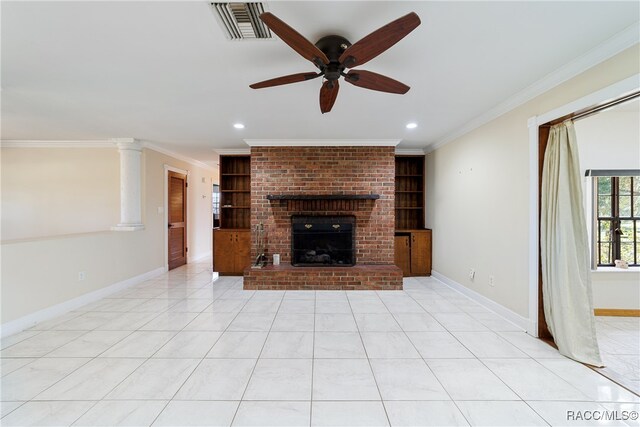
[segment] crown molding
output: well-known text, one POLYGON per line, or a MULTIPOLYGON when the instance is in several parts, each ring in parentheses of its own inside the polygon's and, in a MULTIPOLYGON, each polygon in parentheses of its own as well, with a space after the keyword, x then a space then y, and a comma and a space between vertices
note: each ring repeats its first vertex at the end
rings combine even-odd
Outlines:
POLYGON ((266 147, 270 146, 277 147, 304 147, 327 146, 372 146, 376 147, 389 146, 396 146, 402 141, 399 139, 348 139, 344 140, 336 139, 320 139, 316 140, 312 139, 244 139, 244 142, 251 147, 266 147))
POLYGON ((76 148, 117 148, 123 146, 139 146, 167 155, 195 166, 209 171, 216 172, 215 168, 205 163, 192 158, 158 146, 147 141, 140 141, 134 138, 112 138, 103 140, 0 140, 0 148, 61 148, 65 149, 76 148))
POLYGON ((212 150, 217 153, 219 155, 249 155, 250 153, 250 148, 246 147, 247 148, 216 148, 212 150))
POLYGON ((113 140, 2 140, 0 143, 0 148, 112 148, 116 146, 113 140))
POLYGON ((426 153, 433 151, 495 119, 546 92, 597 65, 607 60, 626 49, 640 43, 640 23, 635 23, 584 54, 562 66, 493 108, 478 116, 424 149, 426 153))
POLYGON ((415 148, 411 149, 405 148, 396 148, 395 153, 397 155, 423 155, 425 154, 425 150, 420 148, 415 148))

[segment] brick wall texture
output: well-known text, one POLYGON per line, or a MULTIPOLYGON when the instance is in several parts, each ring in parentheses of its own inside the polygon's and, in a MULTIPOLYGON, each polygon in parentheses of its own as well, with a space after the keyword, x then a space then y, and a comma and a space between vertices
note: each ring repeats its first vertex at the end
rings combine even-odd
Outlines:
MULTIPOLYGON (((394 147, 251 147, 251 219, 252 231, 258 224, 263 223, 266 234, 266 250, 269 262, 273 253, 280 253, 282 262, 289 263, 291 259, 290 248, 291 229, 291 215, 354 215, 356 219, 356 264, 392 265, 394 261, 394 176, 395 166, 394 147), (284 201, 270 201, 265 197, 269 194, 280 195, 302 194, 309 195, 334 194, 380 194, 380 199, 347 203, 333 202, 320 205, 322 210, 318 210, 318 204, 313 204, 314 211, 295 210, 313 206, 308 203, 288 203, 284 201)), ((254 237, 252 243, 252 258, 258 254, 254 237)))

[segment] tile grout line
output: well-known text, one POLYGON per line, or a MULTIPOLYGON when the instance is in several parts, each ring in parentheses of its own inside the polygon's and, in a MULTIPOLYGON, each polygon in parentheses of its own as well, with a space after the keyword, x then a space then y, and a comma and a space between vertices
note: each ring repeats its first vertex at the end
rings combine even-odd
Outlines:
MULTIPOLYGON (((239 411, 241 405, 244 400, 244 397, 254 374, 261 355, 263 351, 272 329, 276 319, 285 296, 286 290, 282 296, 272 320, 264 342, 262 345, 260 352, 257 357, 248 379, 247 383, 244 389, 233 417, 231 421, 230 425, 233 425, 239 411)), ((247 302, 255 297, 258 291, 254 291, 253 295, 247 302)), ((238 281, 242 283, 242 279, 238 281)))
MULTIPOLYGON (((190 378, 206 358, 208 351, 196 365, 194 368, 177 389, 171 398, 167 400, 166 404, 164 406, 158 413, 149 426, 152 426, 158 419, 166 409, 171 402, 175 399, 175 397, 190 378)), ((224 334, 243 309, 250 299, 246 299, 244 303, 233 318, 227 325, 215 342, 210 348, 209 351, 210 351, 224 334)), ((213 300, 210 305, 213 305, 213 301, 216 301, 223 298, 221 297, 231 289, 229 289, 213 300)), ((186 325, 182 330, 183 330, 196 319, 195 318, 186 325)), ((210 306, 208 306, 200 313, 203 313, 210 306)), ((212 284, 216 281, 212 280, 211 282, 212 284)), ((233 286, 234 284, 229 285, 233 286)))
MULTIPOLYGON (((138 366, 127 375, 119 382, 113 387, 100 399, 96 401, 94 405, 93 405, 83 413, 75 420, 70 425, 74 424, 85 415, 100 402, 104 401, 106 396, 107 396, 121 384, 127 379, 142 366, 150 360, 153 356, 159 349, 148 357, 138 366)), ((136 332, 139 332, 141 328, 148 324, 163 314, 167 313, 171 305, 167 310, 159 312, 157 316, 155 316, 152 318, 147 322, 139 326, 137 330, 131 331, 131 333, 117 343, 113 345, 108 349, 99 354, 104 353, 128 337, 132 335, 136 332)), ((179 332, 178 330, 164 345, 163 345, 159 348, 161 348, 174 338, 179 332)), ((205 283, 200 287, 203 288, 209 283, 205 283)), ((156 331, 159 332, 163 332, 161 331, 156 331)), ((172 306, 175 305, 174 303, 172 306)), ((153 299, 155 298, 150 298, 153 299)), ((96 358, 98 357, 97 355, 96 358)))
MULTIPOLYGON (((357 332, 364 350, 367 362, 368 365, 377 390, 380 397, 380 402, 382 406, 387 421, 387 425, 391 426, 390 419, 385 405, 384 404, 384 400, 374 372, 371 363, 366 346, 365 346, 360 329, 360 327, 357 322, 348 294, 346 294, 347 302, 351 310, 351 314, 355 323, 357 332)), ((376 293, 376 296, 381 302, 384 306, 384 304, 376 293)), ((385 307, 386 310, 386 304, 385 307)))
MULTIPOLYGON (((466 421, 468 425, 472 425, 470 420, 465 415, 444 385, 433 371, 429 365, 416 346, 410 338, 405 330, 401 326, 401 329, 420 357, 426 367, 440 385, 460 414, 466 421)), ((405 291, 406 294, 413 300, 420 305, 427 314, 431 315, 424 307, 417 302, 413 296, 409 294, 405 291)), ((430 316, 448 332, 450 333, 447 328, 443 325, 433 316, 430 316)), ((395 317, 393 313, 390 314, 395 317)))

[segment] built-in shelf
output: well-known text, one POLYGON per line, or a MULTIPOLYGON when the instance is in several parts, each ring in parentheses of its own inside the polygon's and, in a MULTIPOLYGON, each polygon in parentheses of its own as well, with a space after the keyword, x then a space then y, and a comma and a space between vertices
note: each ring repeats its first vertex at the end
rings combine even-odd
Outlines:
POLYGON ((250 174, 251 168, 250 156, 222 155, 220 158, 220 224, 221 229, 250 229, 251 181, 250 174))
POLYGON ((334 194, 315 195, 301 194, 294 194, 292 195, 268 195, 265 197, 269 200, 376 200, 380 198, 379 194, 350 195, 334 194))
POLYGON ((424 156, 396 156, 395 163, 395 229, 422 229, 424 226, 424 156))

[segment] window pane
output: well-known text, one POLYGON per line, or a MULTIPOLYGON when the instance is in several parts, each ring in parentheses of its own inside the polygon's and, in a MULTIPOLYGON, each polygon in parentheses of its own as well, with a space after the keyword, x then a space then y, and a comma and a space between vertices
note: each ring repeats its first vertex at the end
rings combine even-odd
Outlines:
POLYGON ((598 216, 601 217, 611 217, 612 215, 611 204, 612 197, 610 196, 599 196, 598 199, 598 216))
POLYGON ((600 242, 609 242, 612 240, 611 237, 611 221, 603 220, 600 221, 600 233, 598 237, 600 242))
POLYGON ((640 217, 640 195, 634 195, 633 206, 633 216, 636 217, 640 217))
POLYGON ((626 221, 620 221, 620 230, 622 233, 620 236, 620 241, 623 242, 633 242, 634 237, 633 235, 634 231, 633 226, 633 221, 628 220, 626 221))
POLYGON ((632 177, 633 183, 633 193, 637 195, 640 195, 640 177, 632 177))
POLYGON ((601 243, 600 246, 600 257, 599 264, 612 264, 613 262, 611 258, 611 244, 607 243, 601 243))
POLYGON ((611 194, 611 182, 612 178, 610 177, 599 177, 597 178, 598 188, 598 195, 607 195, 611 194))
POLYGON ((619 196, 619 216, 622 217, 631 217, 631 196, 621 196, 623 195, 619 196))
POLYGON ((621 253, 621 259, 628 262, 629 264, 633 264, 634 262, 634 253, 633 249, 634 245, 631 243, 623 243, 620 245, 621 253))
POLYGON ((620 177, 619 180, 619 193, 622 195, 627 195, 631 194, 631 177, 620 177))

